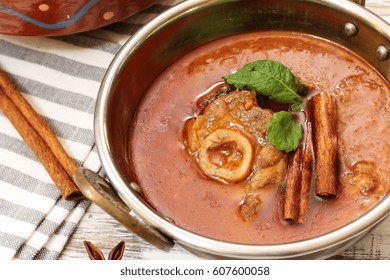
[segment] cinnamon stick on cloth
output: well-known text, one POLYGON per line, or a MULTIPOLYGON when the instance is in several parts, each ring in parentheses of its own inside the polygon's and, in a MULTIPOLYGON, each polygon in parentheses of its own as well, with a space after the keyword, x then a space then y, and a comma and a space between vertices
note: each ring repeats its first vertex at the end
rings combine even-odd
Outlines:
POLYGON ((15 106, 19 109, 23 116, 27 119, 30 124, 41 137, 53 153, 63 168, 71 178, 77 169, 77 165, 68 155, 62 146, 53 132, 45 122, 26 100, 15 86, 7 77, 1 70, 0 72, 0 87, 3 91, 13 102, 15 106))
POLYGON ((73 181, 71 177, 77 169, 77 165, 67 154, 52 131, 5 75, 0 70, 0 107, 15 128, 43 165, 62 195, 67 200, 78 200, 83 198, 82 194, 73 181))
POLYGON ((337 110, 334 98, 329 92, 322 92, 312 97, 313 107, 314 133, 314 151, 316 164, 315 165, 315 194, 324 199, 330 199, 336 197, 338 189, 337 180, 337 139, 336 120, 337 110))

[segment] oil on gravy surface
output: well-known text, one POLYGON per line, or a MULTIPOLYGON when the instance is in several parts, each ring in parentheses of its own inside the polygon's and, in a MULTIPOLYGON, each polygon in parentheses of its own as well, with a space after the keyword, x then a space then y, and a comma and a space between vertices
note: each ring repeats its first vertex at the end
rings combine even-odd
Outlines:
POLYGON ((347 184, 344 179, 348 171, 345 166, 360 161, 371 161, 375 163, 382 184, 387 191, 390 185, 390 113, 390 96, 389 85, 379 74, 363 61, 347 50, 330 42, 314 37, 302 34, 276 31, 268 31, 234 36, 215 41, 193 51, 176 62, 156 80, 141 103, 130 131, 129 154, 132 164, 132 170, 143 191, 144 198, 162 215, 173 219, 178 226, 202 235, 220 240, 243 243, 260 244, 282 243, 305 239, 325 233, 344 225, 360 216, 385 195, 386 191, 377 197, 362 195, 356 186, 347 184), (263 189, 261 195, 262 202, 257 219, 253 222, 244 222, 238 212, 238 206, 245 193, 240 184, 222 184, 202 176, 195 167, 183 144, 183 128, 186 120, 197 114, 196 100, 211 87, 221 81, 221 77, 238 69, 248 63, 260 59, 267 59, 279 61, 289 67, 302 83, 311 88, 311 94, 323 91, 332 91, 336 96, 338 108, 338 118, 340 195, 332 201, 321 201, 312 197, 307 222, 302 225, 289 225, 280 219, 281 194, 279 189, 263 189))

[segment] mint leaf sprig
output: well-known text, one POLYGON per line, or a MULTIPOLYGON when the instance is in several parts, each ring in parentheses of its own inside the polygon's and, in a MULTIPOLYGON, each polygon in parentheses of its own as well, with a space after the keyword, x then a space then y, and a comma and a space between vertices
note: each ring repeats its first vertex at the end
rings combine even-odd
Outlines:
POLYGON ((270 142, 279 150, 290 152, 296 149, 299 145, 300 141, 302 138, 302 126, 294 120, 293 115, 289 112, 285 111, 281 111, 273 114, 271 118, 267 124, 267 136, 270 142))
POLYGON ((257 60, 246 65, 236 73, 230 74, 223 77, 225 83, 237 89, 245 89, 254 91, 267 97, 273 101, 285 104, 290 104, 291 108, 295 110, 300 110, 302 107, 302 98, 301 96, 304 92, 304 87, 293 74, 288 67, 278 62, 270 60, 257 60))
MULTIPOLYGON (((293 74, 289 68, 278 62, 270 60, 257 60, 246 65, 236 73, 230 74, 223 77, 225 83, 237 89, 245 89, 254 91, 269 98, 270 100, 284 104, 289 104, 292 111, 299 111, 303 109, 303 101, 301 96, 305 90, 303 86, 297 78, 293 74)), ((294 120, 294 117, 291 112, 281 111, 273 114, 267 125, 267 135, 271 143, 279 150, 290 152, 297 148, 302 137, 302 126, 294 120)))

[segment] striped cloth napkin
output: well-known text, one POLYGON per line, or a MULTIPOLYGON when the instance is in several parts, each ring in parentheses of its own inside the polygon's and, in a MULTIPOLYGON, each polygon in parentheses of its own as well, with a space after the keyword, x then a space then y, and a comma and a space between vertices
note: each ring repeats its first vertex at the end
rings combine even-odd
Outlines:
MULTIPOLYGON (((95 102, 100 84, 106 70, 115 54, 123 44, 138 28, 163 11, 181 1, 163 0, 143 12, 118 23, 96 30, 79 34, 48 38, 42 37, 20 37, 0 35, 0 69, 5 72, 30 103, 51 127, 70 156, 79 164, 98 172, 101 167, 94 145, 93 118, 95 102)), ((2 112, 0 112, 0 259, 57 259, 67 241, 90 204, 87 200, 76 202, 64 201, 48 174, 2 112)))

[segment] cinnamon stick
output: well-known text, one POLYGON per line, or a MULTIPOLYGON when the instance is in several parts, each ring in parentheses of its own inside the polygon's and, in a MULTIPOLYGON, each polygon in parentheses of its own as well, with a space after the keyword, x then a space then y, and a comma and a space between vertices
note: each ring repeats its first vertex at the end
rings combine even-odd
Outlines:
POLYGON ((330 93, 325 92, 312 96, 313 108, 314 130, 314 152, 316 161, 315 168, 315 194, 324 199, 330 199, 336 197, 337 193, 337 142, 336 119, 336 104, 334 99, 330 93))
POLYGON ((22 95, 18 89, 15 86, 7 77, 1 70, 0 73, 0 87, 3 91, 13 102, 23 115, 29 122, 31 125, 42 138, 53 153, 64 169, 71 178, 76 171, 77 167, 75 162, 71 159, 63 148, 58 139, 50 128, 46 123, 32 107, 22 95))
POLYGON ((302 159, 301 174, 301 192, 299 208, 299 216, 297 222, 301 224, 306 221, 307 213, 309 206, 310 194, 312 174, 313 153, 312 133, 312 102, 308 100, 306 107, 305 113, 306 117, 306 123, 305 137, 303 143, 302 159))
MULTIPOLYGON (((49 144, 59 140, 53 140, 54 133, 50 129, 12 84, 5 76, 4 74, 0 72, 0 107, 4 113, 27 144, 35 154, 47 171, 64 198, 68 200, 77 200, 83 198, 82 194, 55 155, 63 152, 66 156, 60 154, 59 158, 69 158, 61 146, 59 148, 54 145, 53 151, 49 146, 44 139, 49 139, 49 144), (9 95, 13 97, 15 101, 8 97, 9 95)), ((65 165, 69 172, 76 171, 77 167, 74 162, 65 165)))
POLYGON ((313 155, 312 133, 313 105, 310 99, 306 104, 305 115, 306 119, 305 124, 305 132, 303 142, 290 158, 286 178, 286 182, 284 202, 284 210, 283 219, 292 224, 297 223, 301 224, 305 222, 309 205, 312 173, 313 155))
POLYGON ((290 157, 288 166, 287 171, 285 188, 283 208, 283 219, 287 222, 293 224, 298 220, 299 214, 299 208, 301 188, 301 179, 302 151, 302 146, 299 146, 290 157))

